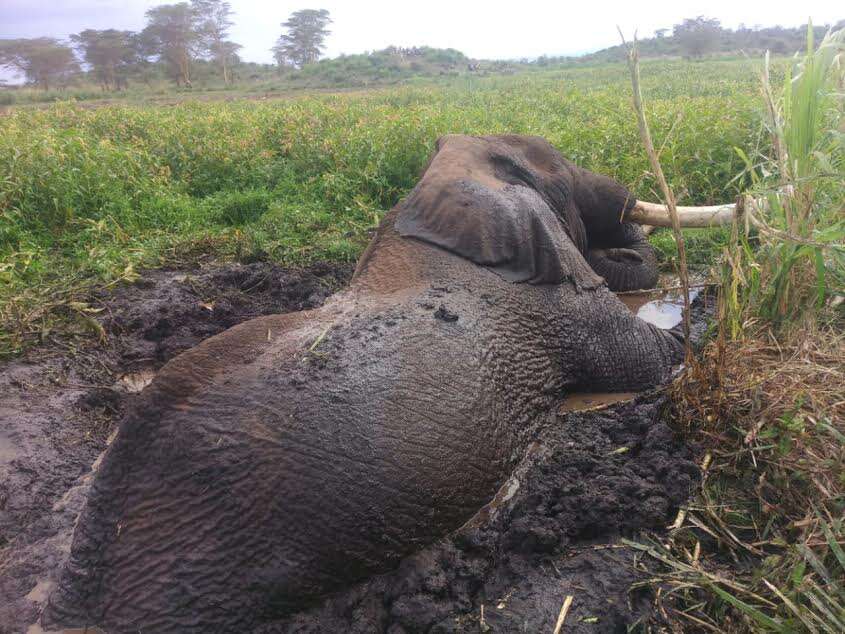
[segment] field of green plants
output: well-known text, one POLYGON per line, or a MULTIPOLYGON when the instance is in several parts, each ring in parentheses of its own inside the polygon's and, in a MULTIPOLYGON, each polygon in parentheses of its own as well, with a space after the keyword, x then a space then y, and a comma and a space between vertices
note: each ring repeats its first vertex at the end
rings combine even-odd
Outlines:
MULTIPOLYGON (((437 137, 446 133, 524 133, 544 136, 580 165, 615 176, 643 197, 655 198, 631 107, 625 67, 621 65, 509 77, 461 80, 457 82, 356 94, 303 96, 279 101, 187 102, 175 106, 117 105, 89 108, 65 102, 45 108, 16 108, 0 120, 0 355, 14 354, 50 332, 56 321, 81 309, 85 289, 133 277, 140 268, 178 262, 202 254, 245 259, 268 258, 292 264, 320 258, 355 260, 381 216, 414 185, 437 137)), ((682 201, 690 203, 721 201, 733 196, 740 185, 732 180, 744 167, 733 147, 753 148, 759 135, 761 110, 752 64, 733 62, 657 62, 644 66, 646 100, 666 173, 682 201)))
MULTIPOLYGON (((641 68, 646 112, 666 178, 680 204, 722 203, 742 193, 756 211, 746 213, 754 231, 692 230, 686 234, 688 264, 701 268, 718 264, 720 328, 674 388, 676 429, 705 451, 702 486, 666 542, 636 546, 661 565, 660 581, 672 585, 673 619, 711 631, 840 632, 845 621, 845 530, 843 392, 845 239, 844 31, 815 49, 810 37, 806 57, 772 63, 767 82, 760 82, 761 66, 748 61, 646 62, 641 68)), ((621 64, 496 77, 460 77, 434 83, 358 93, 291 95, 276 100, 192 101, 167 105, 138 102, 93 107, 67 102, 45 108, 18 106, 0 115, 0 358, 15 356, 37 343, 65 341, 70 333, 103 334, 90 303, 92 291, 135 279, 145 267, 184 265, 207 259, 270 260, 293 265, 321 259, 354 261, 383 215, 414 185, 437 137, 447 133, 517 133, 543 135, 578 165, 616 177, 643 199, 659 199, 638 132, 627 68, 621 64)), ((671 232, 657 231, 651 238, 665 262, 677 249, 671 232)))

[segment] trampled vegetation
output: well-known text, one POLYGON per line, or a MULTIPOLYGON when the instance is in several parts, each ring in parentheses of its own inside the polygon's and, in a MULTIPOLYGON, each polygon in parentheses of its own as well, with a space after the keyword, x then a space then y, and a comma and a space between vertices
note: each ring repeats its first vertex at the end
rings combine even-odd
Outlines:
POLYGON ((778 86, 763 67, 761 86, 770 143, 762 152, 744 155, 753 185, 742 199, 746 221, 734 223, 731 240, 720 258, 718 332, 673 385, 675 427, 701 447, 704 478, 698 495, 680 512, 665 543, 641 548, 663 566, 673 620, 699 631, 841 632, 845 626, 845 478, 845 345, 842 304, 845 281, 845 104, 843 98, 845 30, 827 34, 817 49, 809 29, 806 49, 778 86))
MULTIPOLYGON (((180 104, 174 107, 117 105, 88 110, 68 102, 40 110, 16 109, 0 121, 0 206, 4 219, 0 231, 2 354, 13 354, 50 333, 57 317, 83 317, 85 288, 131 278, 141 267, 172 263, 203 254, 245 259, 266 258, 292 263, 321 258, 355 260, 381 216, 414 185, 437 137, 446 133, 525 133, 545 136, 579 165, 612 175, 629 185, 643 198, 656 198, 630 110, 624 67, 613 66, 524 76, 481 79, 360 94, 302 97, 283 101, 180 104)), ((761 134, 761 107, 753 74, 747 63, 659 63, 647 66, 644 73, 650 112, 668 177, 682 201, 704 204, 732 198, 740 189, 733 177, 745 167, 733 147, 755 147, 761 134)), ((656 240, 671 251, 671 242, 656 240)))

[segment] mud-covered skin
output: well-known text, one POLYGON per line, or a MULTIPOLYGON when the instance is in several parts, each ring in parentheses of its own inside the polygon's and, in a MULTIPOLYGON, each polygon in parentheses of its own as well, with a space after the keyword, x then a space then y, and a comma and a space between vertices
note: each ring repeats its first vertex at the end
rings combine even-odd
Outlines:
POLYGON ((436 150, 420 182, 402 203, 396 227, 400 234, 424 240, 492 268, 511 281, 556 284, 563 278, 575 279, 577 284, 592 285, 604 278, 611 291, 623 291, 654 288, 659 272, 655 254, 640 226, 620 220, 636 201, 629 190, 609 177, 584 170, 566 159, 542 138, 511 135, 484 137, 449 135, 438 140, 436 150), (592 269, 582 270, 583 260, 567 258, 568 251, 550 237, 549 224, 562 224, 576 250, 586 259, 592 269))
MULTIPOLYGON (((386 217, 373 243, 362 258, 350 288, 318 310, 254 319, 210 339, 166 364, 125 419, 98 472, 76 530, 70 560, 44 615, 46 625, 99 625, 110 631, 245 630, 356 580, 388 569, 402 558, 460 526, 494 495, 562 395, 573 389, 640 390, 663 380, 682 350, 674 336, 637 319, 597 280, 560 224, 531 225, 562 251, 531 262, 542 277, 551 256, 565 277, 556 284, 514 284, 492 270, 425 241, 401 236, 394 229, 402 204, 386 217)), ((510 264, 527 261, 519 252, 510 264)))
POLYGON ((628 291, 653 288, 657 284, 658 276, 658 265, 656 255, 640 225, 626 222, 620 224, 613 230, 591 238, 586 258, 592 269, 607 281, 610 288, 616 291, 628 291))

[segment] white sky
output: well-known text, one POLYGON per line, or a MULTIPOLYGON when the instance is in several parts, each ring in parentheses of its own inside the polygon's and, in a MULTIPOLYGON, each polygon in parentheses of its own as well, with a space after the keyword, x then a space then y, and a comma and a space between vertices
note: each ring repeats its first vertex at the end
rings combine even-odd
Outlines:
MULTIPOLYGON (((651 35, 656 28, 670 27, 684 18, 700 15, 719 18, 724 26, 734 28, 740 24, 796 26, 810 18, 819 26, 845 18, 845 4, 840 0, 809 0, 807 4, 760 0, 678 0, 666 2, 590 0, 541 2, 536 0, 502 1, 418 0, 411 2, 375 0, 229 0, 235 12, 232 39, 243 46, 241 57, 247 61, 272 62, 270 49, 281 31, 280 24, 291 12, 304 8, 326 8, 333 18, 326 53, 328 57, 384 48, 389 45, 453 47, 474 58, 503 59, 585 53, 618 43, 617 23, 628 36, 637 28, 641 38, 651 35)), ((166 2, 151 0, 0 0, 0 38, 51 36, 63 38, 87 28, 143 29, 145 9, 166 2)))

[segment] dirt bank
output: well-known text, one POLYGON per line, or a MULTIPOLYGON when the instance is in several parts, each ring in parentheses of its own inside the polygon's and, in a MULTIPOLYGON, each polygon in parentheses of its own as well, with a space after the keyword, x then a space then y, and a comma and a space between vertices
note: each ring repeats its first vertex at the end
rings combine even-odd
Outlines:
MULTIPOLYGON (((397 570, 354 586, 285 621, 265 624, 265 632, 416 632, 551 631, 565 595, 575 597, 565 631, 620 631, 650 613, 650 596, 628 590, 638 577, 629 564, 634 554, 616 545, 619 537, 667 525, 697 478, 697 469, 660 419, 661 398, 652 394, 599 411, 560 411, 556 424, 543 433, 495 501, 453 535, 405 560, 397 570)), ((352 268, 321 265, 294 271, 268 264, 220 266, 199 271, 153 271, 140 282, 97 300, 103 310, 98 316, 108 336, 107 344, 85 350, 39 351, 0 368, 0 632, 40 631, 34 624, 68 548, 75 518, 83 502, 93 463, 103 451, 116 422, 138 392, 167 360, 202 340, 251 317, 316 307, 348 280, 352 268)), ((564 409, 594 406, 593 397, 569 400, 564 409)), ((695 321, 703 324, 701 308, 695 321)))

